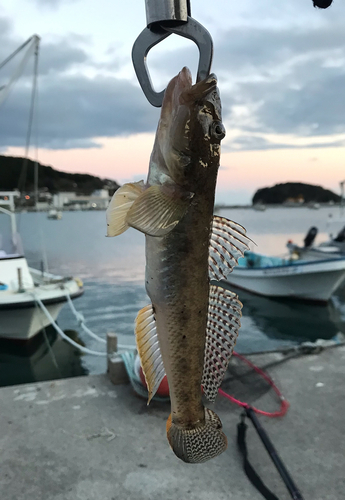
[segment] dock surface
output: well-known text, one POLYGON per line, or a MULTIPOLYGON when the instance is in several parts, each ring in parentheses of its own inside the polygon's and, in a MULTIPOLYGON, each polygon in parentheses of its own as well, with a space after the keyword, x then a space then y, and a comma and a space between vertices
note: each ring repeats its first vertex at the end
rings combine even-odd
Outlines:
MULTIPOLYGON (((214 408, 223 422, 223 429, 228 438, 228 448, 226 452, 205 464, 189 465, 178 460, 170 449, 166 438, 165 427, 170 405, 154 402, 148 407, 145 401, 134 394, 130 385, 114 386, 105 375, 100 375, 0 388, 0 491, 2 500, 195 500, 263 500, 261 496, 248 480, 242 469, 242 461, 236 446, 236 433, 241 409, 219 396, 214 408)), ((260 366, 271 365, 269 371, 291 405, 287 415, 280 419, 259 418, 298 487, 306 500, 339 500, 345 496, 344 418, 345 402, 345 347, 338 347, 315 354, 290 359, 280 364, 278 355, 253 358, 260 366)), ((282 500, 291 498, 251 424, 248 420, 247 441, 250 461, 270 489, 282 500)), ((272 409, 272 394, 265 393, 255 400, 255 406, 272 409)), ((226 389, 229 393, 231 388, 228 380, 226 389)))

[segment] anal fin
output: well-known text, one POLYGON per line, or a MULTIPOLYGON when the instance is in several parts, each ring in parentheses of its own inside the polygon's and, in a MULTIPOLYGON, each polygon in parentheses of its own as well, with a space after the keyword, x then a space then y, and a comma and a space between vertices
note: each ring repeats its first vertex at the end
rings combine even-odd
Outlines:
POLYGON ((230 358, 236 343, 240 326, 241 311, 242 305, 236 294, 221 287, 210 285, 208 317, 204 361, 204 367, 202 381, 203 390, 205 395, 209 401, 213 402, 216 397, 229 363, 230 358))
POLYGON ((143 371, 146 381, 149 394, 148 405, 156 392, 165 375, 165 370, 160 350, 153 308, 151 304, 150 304, 139 311, 135 323, 135 330, 137 347, 143 371))

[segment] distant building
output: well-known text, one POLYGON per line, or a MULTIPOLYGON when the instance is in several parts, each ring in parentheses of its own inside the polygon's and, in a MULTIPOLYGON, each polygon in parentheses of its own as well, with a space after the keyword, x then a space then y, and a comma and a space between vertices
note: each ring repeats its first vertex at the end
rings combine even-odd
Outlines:
POLYGON ((301 195, 298 196, 294 198, 292 197, 287 198, 284 202, 283 205, 287 206, 291 206, 302 205, 304 202, 305 201, 303 196, 301 195))
POLYGON ((61 192, 57 194, 53 195, 53 207, 57 209, 70 209, 74 210, 85 209, 106 209, 108 205, 111 198, 107 189, 101 189, 95 191, 89 196, 83 195, 79 195, 74 192, 61 192))

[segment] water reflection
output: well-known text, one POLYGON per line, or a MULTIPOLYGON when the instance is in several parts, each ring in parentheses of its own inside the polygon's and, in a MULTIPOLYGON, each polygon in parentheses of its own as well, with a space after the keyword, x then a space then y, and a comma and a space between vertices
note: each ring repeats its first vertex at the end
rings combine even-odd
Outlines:
POLYGON ((246 323, 250 318, 250 323, 255 325, 257 329, 270 339, 279 339, 288 343, 292 342, 313 341, 320 339, 330 339, 336 335, 341 328, 340 325, 344 328, 345 308, 339 298, 335 297, 325 306, 306 304, 298 301, 268 298, 252 294, 241 289, 237 289, 231 285, 231 290, 237 293, 243 305, 242 313, 243 327, 241 330, 241 336, 246 327, 246 323), (342 310, 343 316, 341 316, 340 310, 342 310))
MULTIPOLYGON (((4 339, 0 339, 0 386, 12 385, 47 380, 57 379, 85 375, 87 371, 82 364, 82 358, 79 351, 60 338, 51 326, 42 331, 29 341, 17 341, 4 339)), ((78 332, 70 331, 66 333, 76 341, 82 343, 78 339, 78 332)))
MULTIPOLYGON (((83 314, 89 328, 105 339, 107 332, 117 332, 120 343, 134 345, 134 321, 138 311, 150 302, 145 291, 145 240, 142 234, 134 230, 128 230, 117 238, 106 238, 105 212, 65 212, 62 221, 49 221, 45 214, 28 213, 20 215, 18 222, 29 264, 39 267, 45 253, 52 273, 79 276, 84 282, 86 293, 75 302, 76 309, 83 314)), ((333 337, 339 331, 345 331, 345 292, 337 292, 327 307, 316 306, 255 296, 239 289, 238 294, 244 305, 241 331, 236 348, 239 352, 268 350, 296 344, 302 341, 333 337)), ((106 371, 106 358, 88 355, 80 357, 72 348, 57 338, 54 332, 50 332, 51 352, 47 349, 46 340, 40 335, 32 346, 33 353, 21 353, 22 346, 10 348, 0 341, 0 385, 15 383, 80 375, 87 371, 94 374, 106 371), (52 353, 57 357, 54 365, 52 353)), ((315 222, 316 214, 320 241, 328 236, 326 225, 331 208, 321 209, 317 212, 306 209, 268 209, 264 213, 244 209, 222 210, 221 215, 245 225, 248 234, 257 244, 256 251, 272 255, 280 255, 286 252, 286 241, 291 238, 298 243, 303 241, 306 232, 315 222)), ((100 347, 97 341, 87 336, 79 327, 76 319, 66 304, 57 318, 61 329, 76 328, 88 348, 98 351, 100 347)))

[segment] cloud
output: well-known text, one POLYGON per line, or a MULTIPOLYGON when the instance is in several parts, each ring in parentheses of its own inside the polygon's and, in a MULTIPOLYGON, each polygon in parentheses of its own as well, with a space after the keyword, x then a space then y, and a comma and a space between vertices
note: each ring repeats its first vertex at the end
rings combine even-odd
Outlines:
MULTIPOLYGON (((38 117, 39 147, 55 149, 85 148, 98 147, 95 137, 109 137, 130 135, 139 132, 151 132, 155 130, 159 111, 148 104, 140 88, 126 80, 111 76, 102 76, 98 70, 99 64, 94 62, 83 46, 85 40, 81 37, 72 35, 66 39, 62 38, 42 43, 39 65, 38 96, 38 109, 36 113, 38 117), (90 70, 97 75, 92 77, 86 74, 90 70)), ((28 63, 24 74, 16 83, 7 100, 0 110, 0 148, 24 146, 27 132, 30 100, 32 88, 33 58, 28 63)), ((0 18, 0 44, 7 56, 23 43, 11 33, 11 25, 7 19, 0 18)), ((0 86, 6 84, 13 69, 20 61, 24 54, 19 54, 0 74, 0 86)))
MULTIPOLYGON (((69 35, 68 38, 58 38, 54 40, 41 40, 39 44, 39 77, 45 76, 49 73, 58 73, 61 77, 61 73, 69 70, 73 68, 77 68, 83 65, 97 68, 99 64, 93 61, 86 48, 83 48, 86 42, 83 38, 75 35, 69 35)), ((25 42, 10 36, 0 36, 0 62, 5 60, 9 56, 25 42)), ((1 69, 0 78, 0 82, 5 82, 12 74, 14 70, 20 63, 29 47, 29 43, 25 48, 16 55, 12 60, 1 69)), ((27 63, 26 67, 23 73, 23 78, 31 78, 33 70, 33 57, 27 63)), ((0 17, 0 30, 1 30, 3 20, 0 17)), ((3 23, 5 28, 7 23, 3 23)))
MULTIPOLYGON (((343 141, 332 140, 332 135, 345 133, 345 101, 343 95, 345 84, 345 32, 341 20, 345 10, 345 6, 341 5, 322 16, 311 7, 298 10, 299 2, 295 1, 284 7, 271 5, 271 0, 262 2, 260 9, 274 15, 258 26, 243 23, 228 29, 219 29, 215 34, 215 55, 213 69, 218 76, 222 99, 224 120, 228 131, 236 129, 237 137, 231 142, 225 143, 223 150, 239 151, 306 147, 342 147, 343 141), (285 135, 314 140, 312 146, 285 144, 285 135), (273 142, 265 138, 265 134, 275 134, 277 141, 273 142), (296 12, 301 12, 301 17, 296 20, 296 12)), ((150 105, 137 85, 116 76, 123 64, 119 53, 111 64, 101 57, 96 61, 91 58, 87 40, 76 37, 42 40, 39 84, 40 146, 50 148, 96 147, 96 137, 108 137, 155 131, 159 112, 150 105)), ((0 147, 24 145, 30 95, 29 67, 23 80, 19 81, 5 108, 6 120, 0 115, 0 147)), ((198 55, 196 47, 190 42, 190 46, 175 50, 173 42, 168 51, 163 50, 149 57, 149 65, 155 82, 157 76, 162 87, 184 64, 196 66, 198 55)), ((9 20, 0 18, 0 61, 23 42, 12 33, 9 20)), ((35 0, 40 5, 57 6, 69 0, 35 0)))
POLYGON ((229 109, 226 118, 232 126, 248 131, 264 133, 287 134, 294 134, 299 137, 313 137, 344 133, 345 129, 344 117, 345 113, 345 101, 343 97, 345 85, 345 70, 341 67, 322 67, 319 62, 314 65, 311 63, 294 67, 290 74, 275 81, 255 82, 243 83, 237 87, 237 91, 231 93, 232 98, 235 98, 236 104, 229 109), (238 116, 236 110, 238 106, 245 106, 253 111, 249 119, 244 113, 244 117, 238 116))
POLYGON ((345 100, 342 96, 345 88, 345 33, 341 24, 337 21, 320 26, 278 30, 273 28, 250 29, 250 36, 245 37, 245 29, 235 29, 229 41, 220 44, 217 57, 224 76, 229 78, 227 94, 236 102, 225 113, 230 124, 247 132, 253 132, 283 134, 294 134, 299 137, 313 137, 329 135, 345 132, 344 116, 345 112, 345 100), (236 111, 240 107, 246 108, 250 112, 239 117, 236 111), (231 76, 237 67, 236 76, 231 76))
POLYGON ((68 39, 61 39, 55 42, 49 42, 45 43, 44 40, 41 44, 39 68, 40 75, 44 75, 50 72, 60 73, 78 65, 89 63, 88 64, 92 65, 92 60, 85 49, 76 46, 78 39, 70 35, 68 39))
POLYGON ((272 71, 276 71, 277 67, 285 67, 296 61, 306 57, 312 57, 316 55, 321 55, 326 59, 332 51, 339 51, 345 41, 345 37, 342 23, 337 22, 315 27, 306 25, 302 28, 294 27, 277 28, 273 27, 255 28, 246 26, 234 28, 228 31, 223 32, 215 53, 215 64, 221 68, 224 73, 236 71, 242 73, 246 70, 264 71, 264 74, 268 74, 272 71))
POLYGON ((36 4, 41 7, 45 7, 56 8, 61 5, 64 4, 74 3, 79 0, 35 0, 36 4))
POLYGON ((302 149, 336 147, 345 147, 345 140, 341 140, 317 142, 305 144, 294 144, 281 142, 281 143, 273 142, 263 137, 251 135, 241 135, 230 141, 229 141, 222 145, 222 152, 247 151, 259 151, 264 150, 287 149, 302 149))
MULTIPOLYGON (((303 27, 292 25, 277 28, 273 26, 256 27, 240 26, 217 34, 213 69, 218 76, 223 106, 223 114, 227 130, 240 129, 246 137, 244 141, 237 144, 239 149, 275 149, 294 145, 274 144, 264 140, 260 141, 254 136, 249 140, 248 135, 261 133, 288 134, 301 138, 328 136, 345 132, 345 101, 343 97, 345 85, 345 33, 342 22, 328 17, 319 25, 306 23, 303 27)), ((152 71, 163 70, 183 59, 191 61, 195 55, 189 46, 169 54, 169 65, 165 65, 163 54, 152 58, 152 71)), ((333 142, 322 143, 322 147, 332 146, 333 142)), ((336 141, 337 146, 343 145, 336 141)))
MULTIPOLYGON (((93 138, 98 137, 104 137, 123 136, 141 132, 150 132, 155 129, 158 117, 158 111, 149 105, 143 96, 141 90, 124 80, 120 80, 113 77, 100 77, 90 78, 81 76, 66 76, 58 78, 50 78, 39 91, 39 146, 54 149, 67 149, 79 147, 93 147, 97 144, 93 138)), ((24 144, 27 126, 30 91, 25 85, 14 90, 15 98, 9 99, 6 104, 6 120, 0 120, 0 146, 20 146, 24 144)))

